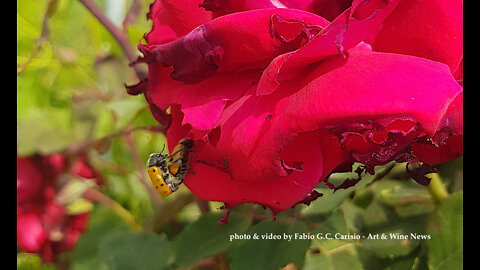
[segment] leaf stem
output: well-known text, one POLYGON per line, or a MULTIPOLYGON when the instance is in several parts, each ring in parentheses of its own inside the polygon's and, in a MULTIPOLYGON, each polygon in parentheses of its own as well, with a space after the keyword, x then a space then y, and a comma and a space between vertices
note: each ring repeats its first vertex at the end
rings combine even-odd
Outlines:
POLYGON ((442 202, 442 201, 448 197, 448 193, 443 184, 440 175, 437 173, 426 174, 427 177, 431 178, 429 185, 428 184, 427 189, 430 194, 434 200, 438 203, 442 202))
POLYGON ((213 258, 216 264, 216 270, 228 270, 230 269, 229 265, 228 260, 225 253, 223 252, 220 253, 215 255, 213 258))
POLYGON ((197 205, 201 213, 204 214, 210 212, 210 207, 207 201, 204 200, 194 195, 194 201, 197 205))
POLYGON ((83 195, 84 197, 93 201, 96 201, 110 209, 126 223, 131 230, 137 232, 142 230, 142 226, 136 222, 132 214, 115 201, 96 189, 92 188, 85 191, 83 195))
MULTIPOLYGON (((118 27, 110 20, 99 6, 92 0, 79 0, 98 20, 110 33, 115 39, 120 46, 127 58, 132 64, 137 58, 137 54, 130 42, 126 33, 122 29, 118 27)), ((146 72, 138 65, 134 63, 133 67, 137 77, 140 81, 147 77, 146 72)))
POLYGON ((155 206, 156 207, 160 206, 163 203, 159 196, 153 188, 147 181, 145 177, 145 171, 144 163, 136 146, 132 131, 127 133, 123 134, 124 141, 125 141, 132 155, 132 157, 138 172, 138 178, 140 182, 144 187, 151 199, 155 206))
POLYGON ((185 193, 179 193, 175 194, 175 197, 167 201, 156 209, 152 219, 146 225, 144 230, 154 232, 159 232, 163 227, 175 218, 178 213, 187 205, 193 202, 193 198, 194 198, 192 193, 187 192, 185 193))

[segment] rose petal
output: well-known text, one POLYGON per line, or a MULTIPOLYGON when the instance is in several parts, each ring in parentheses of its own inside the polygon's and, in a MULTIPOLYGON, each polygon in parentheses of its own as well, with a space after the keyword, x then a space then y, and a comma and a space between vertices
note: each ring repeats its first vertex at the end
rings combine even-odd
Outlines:
POLYGON ((198 6, 203 0, 184 0, 180 1, 172 0, 155 0, 150 7, 150 11, 146 17, 152 19, 153 25, 152 33, 148 34, 149 42, 154 42, 157 44, 161 44, 161 38, 162 34, 169 33, 168 29, 171 29, 178 37, 184 35, 192 30, 199 25, 203 24, 211 20, 211 14, 198 6))
MULTIPOLYGON (((463 135, 462 88, 453 77, 446 65, 416 57, 383 53, 374 53, 362 42, 375 33, 397 4, 398 0, 357 0, 329 25, 320 17, 286 9, 260 10, 225 15, 199 27, 173 42, 156 44, 147 39, 148 45, 141 45, 145 62, 149 63, 149 102, 160 108, 171 106, 172 125, 167 137, 170 149, 183 137, 194 138, 195 144, 190 162, 191 169, 184 183, 202 199, 227 202, 229 208, 247 202, 262 204, 276 212, 286 209, 304 199, 316 184, 337 168, 355 161, 363 163, 366 171, 373 174, 373 167, 393 160, 438 161, 426 154, 425 142, 436 148, 443 161, 458 156, 462 141, 457 136, 463 135), (316 19, 321 25, 320 29, 310 27, 316 19), (269 62, 269 65, 259 81, 260 72, 269 62), (311 19, 299 19, 300 15, 311 19)), ((455 66, 460 74, 461 61, 455 66)))
POLYGON ((460 61, 460 62, 456 68, 453 72, 453 74, 458 83, 463 86, 463 55, 462 58, 460 61))
MULTIPOLYGON (((225 109, 218 125, 221 129, 220 138, 216 147, 227 159, 230 165, 229 171, 234 179, 246 181, 260 181, 276 176, 285 176, 289 173, 282 166, 282 162, 277 153, 291 138, 302 132, 312 131, 322 128, 338 134, 348 131, 358 132, 360 127, 370 125, 371 132, 384 129, 391 123, 390 132, 400 132, 400 138, 408 133, 413 138, 422 134, 412 132, 412 122, 421 123, 421 132, 431 137, 445 124, 441 121, 446 114, 450 104, 462 89, 453 78, 445 65, 420 58, 400 55, 359 51, 352 51, 347 60, 340 56, 325 61, 306 77, 304 82, 285 84, 274 94, 267 96, 246 95, 225 109), (404 121, 392 124, 396 120, 404 121)), ((375 137, 379 141, 378 132, 365 138, 375 137)), ((449 122, 448 127, 455 127, 457 123, 449 122)), ((384 158, 394 158, 393 152, 384 158)), ((400 151, 400 146, 389 150, 400 151)), ((459 121, 452 117, 452 121, 459 121)))
POLYGON ((220 17, 206 24, 199 26, 184 36, 172 42, 164 44, 157 44, 149 42, 148 45, 140 45, 139 49, 144 53, 143 61, 149 63, 161 63, 165 66, 173 66, 174 70, 171 74, 172 78, 190 84, 198 82, 212 76, 216 72, 229 72, 250 69, 256 69, 260 70, 266 67, 271 60, 280 54, 297 49, 304 40, 308 41, 325 26, 329 24, 327 20, 310 13, 298 10, 282 9, 263 9, 232 14, 220 17), (288 39, 283 38, 288 35, 288 39))
MULTIPOLYGON (((314 0, 306 7, 300 9, 303 9, 319 15, 325 18, 330 21, 334 20, 335 18, 345 10, 352 4, 352 0, 314 0)), ((296 0, 297 3, 302 2, 309 2, 307 1, 300 1, 296 0)), ((284 2, 292 2, 291 0, 283 1, 284 2)), ((291 6, 288 3, 287 6, 291 6)))
POLYGON ((325 28, 311 41, 296 51, 277 56, 267 68, 264 73, 267 78, 262 78, 261 91, 256 93, 260 95, 273 93, 278 87, 280 82, 290 80, 305 72, 303 69, 309 65, 320 61, 339 53, 342 54, 366 39, 379 28, 383 21, 391 12, 398 2, 398 0, 391 0, 386 2, 382 0, 369 1, 365 0, 357 0, 352 3, 352 7, 346 10, 335 19, 329 26, 325 28))
POLYGON ((329 20, 333 20, 336 16, 346 9, 351 4, 352 0, 205 0, 200 6, 205 8, 206 10, 211 11, 214 18, 232 13, 258 9, 277 8, 289 8, 303 10, 317 14, 329 20))
POLYGON ((379 51, 398 53, 422 57, 444 63, 448 65, 452 72, 456 69, 463 57, 463 1, 439 0, 405 0, 400 2, 390 16, 386 19, 382 28, 374 40, 372 44, 374 50, 379 51))
POLYGON ((251 87, 252 83, 258 80, 259 75, 254 72, 246 72, 238 74, 230 74, 214 76, 196 84, 188 85, 178 81, 173 80, 168 77, 169 70, 163 67, 159 64, 151 64, 149 67, 149 88, 145 95, 149 97, 148 101, 151 106, 158 107, 159 112, 165 110, 170 106, 178 103, 185 114, 184 124, 188 123, 199 129, 209 129, 215 124, 224 106, 226 101, 236 100, 251 87), (204 118, 199 115, 209 115, 209 117, 204 118))
POLYGON ((263 0, 254 0, 256 1, 248 0, 205 0, 199 5, 207 10, 207 11, 211 11, 214 18, 222 16, 233 13, 246 11, 259 9, 282 8, 288 8, 279 1, 263 0))
MULTIPOLYGON (((320 179, 325 177, 324 172, 332 170, 331 161, 323 160, 322 151, 332 146, 324 143, 330 141, 331 135, 318 131, 302 134, 294 139, 284 148, 280 154, 294 160, 298 160, 303 162, 301 171, 296 170, 289 173, 287 177, 272 178, 254 182, 233 180, 227 169, 215 150, 207 145, 196 146, 192 160, 190 164, 194 174, 189 174, 184 183, 198 196, 206 200, 227 202, 229 208, 242 203, 257 203, 269 208, 274 213, 287 209, 304 199, 318 183, 320 179), (211 158, 212 154, 220 159, 215 162, 206 161, 202 158, 211 158)), ((336 153, 342 152, 337 144, 336 153)), ((330 158, 335 159, 334 150, 330 158)))
POLYGON ((262 69, 278 54, 298 47, 302 41, 308 40, 323 25, 327 25, 327 21, 313 14, 297 10, 280 9, 270 9, 235 14, 216 19, 194 30, 187 35, 171 43, 159 45, 140 45, 139 47, 145 54, 142 61, 149 63, 149 71, 148 88, 144 92, 150 104, 154 104, 162 111, 175 103, 180 104, 185 115, 184 123, 190 123, 194 127, 200 129, 210 129, 216 121, 226 102, 235 100, 239 97, 259 79, 262 69), (171 79, 168 74, 175 79, 184 81, 180 82, 171 79), (252 31, 257 31, 258 35, 251 35, 252 31), (198 117, 209 114, 208 118, 198 117), (173 65, 165 69, 164 65, 173 65), (238 21, 243 21, 240 28, 238 21))
POLYGON ((183 109, 184 113, 183 124, 191 123, 194 128, 202 130, 210 129, 216 122, 219 118, 224 108, 226 103, 226 99, 216 99, 218 100, 213 100, 205 104, 198 106, 192 107, 188 107, 183 109))
POLYGON ((440 145, 426 144, 416 143, 412 145, 412 154, 416 157, 421 161, 430 164, 434 165, 446 162, 450 160, 455 157, 463 156, 463 135, 455 135, 445 139, 440 145))

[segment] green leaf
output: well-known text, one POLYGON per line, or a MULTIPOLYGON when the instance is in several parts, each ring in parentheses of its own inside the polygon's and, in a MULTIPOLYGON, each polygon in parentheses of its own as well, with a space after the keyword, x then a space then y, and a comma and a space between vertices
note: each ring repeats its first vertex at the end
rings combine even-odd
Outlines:
POLYGON ((434 208, 434 204, 428 191, 422 186, 412 181, 405 181, 397 183, 390 188, 382 188, 379 194, 379 200, 386 204, 394 207, 396 212, 400 216, 408 217, 409 216, 425 214, 432 212, 434 208))
POLYGON ((171 244, 167 239, 165 235, 159 235, 151 233, 142 233, 119 233, 113 234, 103 239, 99 246, 99 257, 101 261, 107 265, 109 270, 120 270, 141 269, 145 270, 154 269, 165 269, 168 265, 172 255, 171 248, 171 244))
POLYGON ((384 224, 376 228, 371 227, 363 232, 364 239, 362 239, 362 244, 364 249, 369 251, 380 258, 387 258, 391 259, 400 256, 404 256, 408 254, 417 247, 421 241, 420 239, 428 237, 424 232, 425 217, 417 217, 419 218, 414 218, 398 220, 395 222, 384 224))
POLYGON ((111 109, 103 103, 99 106, 99 108, 97 112, 95 125, 93 131, 93 136, 96 138, 100 138, 106 136, 115 132, 115 120, 114 115, 111 109))
POLYGON ((311 240, 301 239, 294 240, 295 232, 299 235, 308 234, 308 228, 303 222, 297 221, 293 222, 271 221, 263 221, 250 229, 246 234, 251 236, 251 239, 242 241, 232 255, 231 270, 241 270, 246 269, 253 270, 257 269, 261 270, 278 269, 286 266, 287 264, 292 263, 298 268, 302 266, 306 252, 310 244, 311 240), (262 239, 262 237, 267 235, 280 237, 280 239, 262 239), (291 241, 284 239, 284 235, 292 235, 291 241), (259 239, 253 239, 256 234, 259 239))
POLYGON ((126 99, 122 99, 111 101, 108 106, 115 114, 117 118, 117 129, 121 129, 123 128, 134 120, 136 116, 140 113, 140 111, 146 107, 146 103, 142 96, 136 96, 138 97, 133 97, 126 99))
MULTIPOLYGON (((355 185, 346 189, 339 189, 335 191, 327 186, 324 182, 318 184, 315 190, 324 195, 312 202, 310 206, 306 207, 301 211, 302 217, 315 221, 319 221, 315 217, 328 214, 338 208, 352 192, 365 186, 373 180, 375 176, 363 172, 361 180, 355 185)), ((328 181, 336 186, 341 185, 347 178, 354 179, 359 176, 355 173, 350 172, 348 173, 335 173, 330 176, 328 181)), ((383 168, 375 168, 375 171, 379 171, 383 168)), ((356 162, 352 168, 359 166, 356 162)))
POLYGON ((82 198, 80 198, 78 199, 66 206, 66 213, 70 215, 75 215, 83 213, 90 212, 93 208, 94 207, 93 203, 89 200, 82 198))
POLYGON ((111 193, 110 197, 126 208, 139 222, 143 222, 147 218, 153 213, 153 209, 151 203, 150 197, 144 187, 140 182, 138 178, 135 174, 129 173, 130 174, 118 175, 109 174, 108 183, 111 193))
POLYGON ((330 237, 334 237, 335 233, 344 234, 349 234, 358 233, 360 229, 358 228, 362 225, 358 223, 363 213, 365 210, 355 205, 349 201, 345 201, 341 206, 334 211, 332 213, 329 217, 318 225, 314 230, 314 234, 320 233, 324 235, 330 234, 330 237))
POLYGON ((359 246, 357 249, 359 257, 362 262, 364 269, 371 269, 394 270, 426 270, 426 268, 422 268, 421 261, 417 250, 405 256, 396 257, 392 259, 388 258, 379 258, 373 255, 369 252, 364 250, 359 246))
POLYGON ((72 261, 71 270, 79 270, 100 269, 100 259, 98 253, 98 247, 100 242, 111 234, 122 232, 128 233, 128 229, 124 222, 120 219, 111 211, 103 206, 97 205, 92 212, 87 231, 81 235, 72 253, 72 261))
POLYGON ((217 221, 223 216, 223 213, 208 213, 202 216, 197 220, 186 227, 178 237, 175 250, 175 266, 189 266, 203 258, 217 254, 226 250, 232 243, 230 240, 230 235, 243 233, 251 224, 251 220, 232 211, 229 216, 228 224, 221 224, 217 221))
POLYGON ((81 140, 87 137, 88 130, 86 126, 72 120, 69 109, 55 109, 51 108, 47 109, 32 108, 26 112, 24 117, 20 120, 17 126, 17 140, 19 144, 19 155, 29 155, 38 152, 44 154, 49 154, 60 150, 66 147, 70 144, 81 140))
POLYGON ((388 206, 383 205, 376 199, 367 209, 363 221, 364 227, 362 228, 364 239, 362 239, 363 248, 371 252, 381 258, 393 258, 399 256, 403 256, 409 253, 420 244, 421 240, 416 237, 425 237, 425 228, 427 215, 421 215, 405 217, 401 217, 396 214, 394 209, 388 206))
POLYGON ((89 180, 77 178, 71 178, 68 182, 61 187, 56 196, 57 202, 62 205, 68 205, 74 203, 78 200, 81 199, 83 194, 86 190, 96 186, 96 184, 93 180, 89 180))
POLYGON ((428 264, 430 269, 434 270, 449 269, 463 269, 463 192, 461 191, 451 195, 442 202, 437 212, 432 215, 429 221, 427 232, 431 237, 431 240, 426 240, 429 251, 428 254, 429 260, 428 264))
POLYGON ((368 188, 372 189, 375 195, 372 201, 368 206, 362 218, 362 234, 364 237, 361 241, 364 249, 378 257, 384 259, 392 259, 409 254, 413 250, 420 245, 422 238, 426 237, 425 227, 427 223, 428 214, 428 210, 432 209, 431 200, 425 198, 426 193, 425 188, 411 181, 397 181, 389 179, 385 179, 371 185, 368 188))
POLYGON ((314 239, 310 248, 310 252, 307 253, 303 270, 310 270, 319 269, 320 265, 322 270, 340 270, 347 269, 351 270, 364 269, 359 258, 358 252, 356 248, 355 243, 346 241, 333 239, 325 241, 321 241, 314 239))
POLYGON ((41 258, 38 254, 34 254, 26 253, 20 252, 22 253, 17 253, 17 270, 55 270, 56 268, 54 264, 48 264, 42 263, 42 259, 41 258))
POLYGON ((327 239, 320 239, 316 238, 312 243, 310 247, 310 252, 307 253, 305 260, 305 265, 303 269, 318 269, 318 265, 322 265, 322 269, 363 269, 359 256, 357 246, 358 240, 350 239, 342 240, 333 238, 340 237, 346 237, 358 235, 359 230, 361 226, 359 223, 360 218, 365 210, 349 201, 345 201, 340 207, 333 211, 331 215, 317 227, 314 231, 315 236, 324 237, 327 239))

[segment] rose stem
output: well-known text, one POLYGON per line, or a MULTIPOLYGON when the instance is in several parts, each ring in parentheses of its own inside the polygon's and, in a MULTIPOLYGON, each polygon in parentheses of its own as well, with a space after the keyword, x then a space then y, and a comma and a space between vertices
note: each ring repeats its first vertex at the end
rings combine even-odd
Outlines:
POLYGON ((427 177, 431 178, 429 185, 426 187, 428 191, 434 200, 438 203, 442 202, 442 201, 448 197, 448 193, 443 184, 440 175, 437 173, 431 173, 426 175, 427 177))
MULTIPOLYGON (((126 56, 131 63, 137 60, 137 55, 127 36, 126 32, 122 31, 122 29, 116 26, 106 15, 101 9, 94 1, 90 0, 79 0, 98 20, 110 33, 115 39, 120 46, 126 56)), ((139 65, 135 64, 133 67, 136 75, 139 80, 144 80, 147 76, 145 72, 139 65)))

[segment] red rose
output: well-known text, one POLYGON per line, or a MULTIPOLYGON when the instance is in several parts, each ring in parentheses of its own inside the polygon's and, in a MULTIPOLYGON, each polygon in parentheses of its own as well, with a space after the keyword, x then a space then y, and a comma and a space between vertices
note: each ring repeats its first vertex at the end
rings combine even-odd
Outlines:
POLYGON ((402 0, 385 22, 379 33, 375 37, 372 43, 374 50, 378 51, 398 53, 422 57, 447 64, 454 75, 457 79, 463 79, 463 1, 449 0, 425 0, 421 1, 413 0, 402 0))
POLYGON ((74 176, 90 179, 97 176, 97 172, 90 167, 83 156, 79 156, 67 172, 66 161, 64 157, 58 154, 54 154, 46 157, 39 156, 25 157, 17 157, 17 243, 21 250, 31 253, 39 253, 44 262, 54 262, 58 254, 64 251, 72 249, 80 236, 86 228, 89 218, 89 213, 84 213, 73 215, 66 213, 65 206, 59 204, 56 200, 56 195, 60 187, 60 178, 63 173, 68 173, 74 176))
MULTIPOLYGON (((395 19, 392 24, 384 23, 394 16, 418 17, 402 9, 398 0, 327 1, 333 10, 324 11, 329 20, 313 13, 322 1, 223 1, 207 0, 199 5, 212 12, 212 20, 206 11, 198 7, 199 1, 154 1, 149 16, 153 22, 153 30, 145 36, 146 44, 140 44, 139 49, 145 55, 137 61, 149 63, 149 79, 127 90, 131 94, 144 94, 156 119, 169 126, 167 137, 170 150, 184 137, 196 140, 190 163, 193 173, 188 174, 184 183, 198 196, 206 200, 226 202, 229 207, 248 202, 264 205, 275 213, 289 208, 304 199, 320 181, 324 181, 335 169, 358 161, 371 173, 374 167, 394 160, 435 164, 457 157, 463 153, 463 89, 454 78, 448 66, 424 55, 413 55, 371 51, 371 46, 363 41, 375 40, 374 47, 382 45, 375 37, 395 28, 395 19), (170 107, 169 116, 164 112, 170 107)), ((434 16, 449 16, 438 13, 434 16)))

